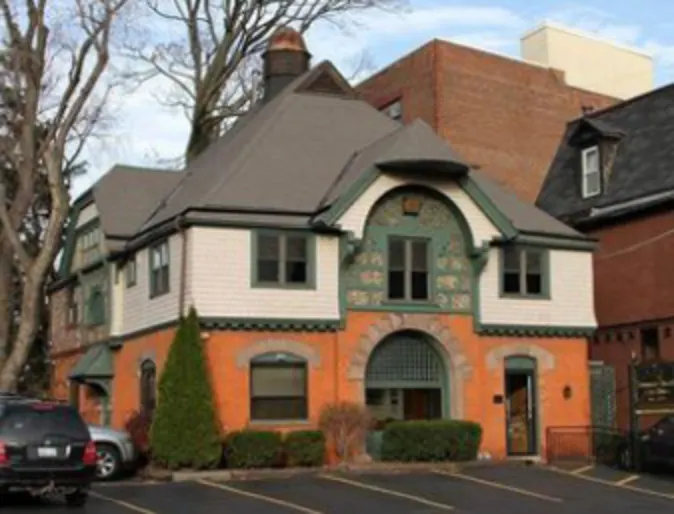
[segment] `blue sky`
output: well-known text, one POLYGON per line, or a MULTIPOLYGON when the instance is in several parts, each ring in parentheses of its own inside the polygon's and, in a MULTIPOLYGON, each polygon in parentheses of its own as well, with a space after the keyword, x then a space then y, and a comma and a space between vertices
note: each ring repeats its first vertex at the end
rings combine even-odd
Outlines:
MULTIPOLYGON (((433 38, 444 39, 514 57, 519 57, 519 39, 522 34, 547 20, 592 33, 604 38, 645 50, 654 56, 656 86, 674 81, 674 2, 662 0, 588 0, 581 2, 548 0, 407 0, 407 7, 399 13, 387 15, 378 12, 360 16, 350 24, 346 33, 325 25, 314 27, 307 36, 307 44, 316 61, 330 59, 348 75, 365 51, 376 70, 383 67, 433 38)), ((160 166, 180 155, 186 143, 188 124, 183 114, 160 106, 155 99, 155 94, 165 92, 166 85, 156 81, 132 93, 115 96, 113 103, 115 122, 107 131, 110 136, 89 147, 86 155, 92 170, 76 183, 73 194, 77 195, 90 186, 115 163, 152 166, 160 166)))

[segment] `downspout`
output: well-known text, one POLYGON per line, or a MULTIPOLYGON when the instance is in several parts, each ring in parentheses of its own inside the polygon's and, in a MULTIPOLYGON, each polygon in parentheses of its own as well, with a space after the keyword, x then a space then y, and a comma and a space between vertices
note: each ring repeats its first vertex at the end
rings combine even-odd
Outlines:
POLYGON ((176 219, 176 228, 181 237, 181 263, 179 279, 179 291, 178 314, 178 318, 180 319, 184 316, 186 283, 185 279, 187 263, 187 237, 185 227, 184 215, 180 214, 176 219))

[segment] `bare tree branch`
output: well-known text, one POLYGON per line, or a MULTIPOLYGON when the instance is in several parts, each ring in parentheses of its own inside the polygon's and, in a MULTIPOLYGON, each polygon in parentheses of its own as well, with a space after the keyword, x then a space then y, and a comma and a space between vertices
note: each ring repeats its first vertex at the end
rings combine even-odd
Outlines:
POLYGON ((346 21, 349 14, 374 9, 396 8, 405 0, 184 0, 143 0, 149 17, 143 28, 156 27, 150 38, 147 34, 126 44, 125 51, 140 67, 136 76, 139 80, 166 79, 177 91, 179 97, 162 103, 188 110, 191 124, 191 131, 185 157, 189 160, 194 157, 214 139, 218 137, 231 119, 240 116, 250 106, 251 90, 249 65, 259 56, 273 31, 279 27, 291 25, 304 32, 320 21, 338 24, 346 21))
MULTIPOLYGON (((7 173, 0 177, 0 258, 18 262, 21 278, 20 321, 11 341, 0 339, 0 390, 14 390, 34 342, 44 303, 44 284, 51 272, 53 261, 60 248, 63 228, 69 209, 67 169, 80 154, 82 147, 100 121, 107 94, 97 104, 94 93, 102 81, 109 62, 110 40, 114 23, 129 0, 59 0, 58 8, 69 8, 67 30, 55 32, 62 38, 72 37, 72 44, 55 37, 53 27, 58 27, 58 20, 51 18, 47 8, 48 0, 26 0, 26 13, 12 11, 8 0, 0 0, 0 10, 6 31, 10 35, 0 61, 0 111, 5 107, 6 113, 1 113, 0 144, 4 155, 13 167, 15 180, 11 197, 7 193, 7 173), (48 210, 34 203, 38 189, 48 201, 48 210), (65 82, 52 74, 59 65, 66 65, 65 82), (49 212, 39 222, 37 214, 49 212)), ((8 288, 3 280, 0 287, 8 288)), ((6 296, 6 289, 0 297, 6 296)))

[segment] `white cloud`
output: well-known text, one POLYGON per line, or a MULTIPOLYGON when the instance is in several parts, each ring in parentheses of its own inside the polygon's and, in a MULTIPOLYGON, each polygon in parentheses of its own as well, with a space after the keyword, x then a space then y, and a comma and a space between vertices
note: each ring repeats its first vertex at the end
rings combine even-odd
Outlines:
POLYGON ((488 31, 484 32, 472 32, 444 38, 455 43, 497 53, 502 53, 513 50, 517 47, 518 41, 516 37, 511 37, 503 32, 493 31, 488 31))

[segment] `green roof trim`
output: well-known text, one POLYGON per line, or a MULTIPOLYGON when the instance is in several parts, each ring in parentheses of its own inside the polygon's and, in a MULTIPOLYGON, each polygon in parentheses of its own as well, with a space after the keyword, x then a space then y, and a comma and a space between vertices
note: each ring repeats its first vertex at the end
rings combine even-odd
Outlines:
POLYGON ((503 336, 518 336, 541 337, 589 337, 596 331, 595 327, 569 326, 550 326, 522 325, 484 324, 476 323, 475 331, 480 335, 503 336))
POLYGON ((70 373, 69 376, 70 380, 83 381, 93 379, 112 378, 114 375, 114 366, 112 353, 108 345, 104 343, 94 345, 88 348, 84 355, 80 359, 70 373))

